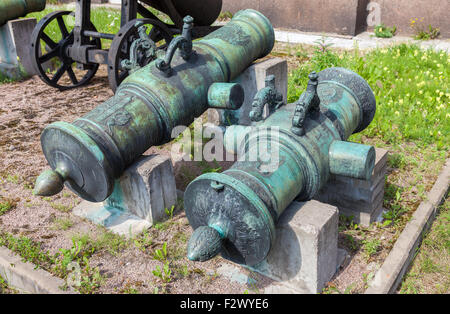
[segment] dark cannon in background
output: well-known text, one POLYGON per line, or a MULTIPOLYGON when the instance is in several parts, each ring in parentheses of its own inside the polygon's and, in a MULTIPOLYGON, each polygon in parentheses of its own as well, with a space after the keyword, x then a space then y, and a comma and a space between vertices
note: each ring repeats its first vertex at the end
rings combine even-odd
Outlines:
POLYGON ((222 7, 222 0, 122 0, 121 10, 120 31, 116 34, 99 33, 90 20, 91 12, 91 0, 78 0, 76 4, 75 12, 65 11, 56 11, 49 14, 39 21, 32 35, 31 53, 35 68, 41 79, 50 86, 63 90, 78 87, 89 82, 97 71, 100 64, 108 64, 108 80, 111 88, 114 92, 119 84, 137 67, 142 67, 157 58, 157 50, 165 50, 173 38, 181 33, 180 29, 183 25, 183 17, 188 15, 194 18, 195 24, 192 30, 192 38, 201 38, 219 27, 210 26, 219 15, 222 7), (56 20, 61 36, 60 40, 53 40, 45 32, 56 20), (152 7, 168 15, 174 23, 173 25, 165 23, 152 13, 146 6, 152 7), (57 67, 54 73, 48 73, 46 65, 51 58, 57 60, 57 67), (111 47, 107 50, 101 48, 101 39, 112 40, 111 47), (70 80, 62 83, 61 78, 66 72, 70 80), (74 63, 79 71, 74 71, 72 67, 74 63), (137 19, 138 12, 143 18, 137 19))

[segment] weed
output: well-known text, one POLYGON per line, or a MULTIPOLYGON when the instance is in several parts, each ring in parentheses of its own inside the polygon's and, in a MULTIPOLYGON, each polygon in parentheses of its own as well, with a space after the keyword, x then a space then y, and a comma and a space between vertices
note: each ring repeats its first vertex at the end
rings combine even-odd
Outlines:
POLYGON ((220 172, 222 168, 215 159, 213 161, 214 165, 213 167, 207 162, 205 160, 201 160, 199 163, 199 165, 201 168, 202 174, 212 172, 220 172))
POLYGON ((10 287, 7 282, 3 279, 1 275, 0 276, 0 294, 14 294, 18 293, 18 291, 10 287))
POLYGON ((153 240, 150 234, 149 234, 148 230, 144 230, 144 232, 138 237, 134 239, 134 243, 137 248, 143 252, 146 252, 147 248, 149 247, 153 244, 153 240))
POLYGON ((392 168, 397 168, 401 169, 405 167, 407 163, 406 164, 406 159, 404 155, 400 153, 393 153, 388 155, 388 165, 392 168))
POLYGON ((19 183, 19 179, 18 175, 8 175, 6 179, 6 181, 14 184, 18 184, 19 183))
POLYGON ((224 11, 219 14, 218 20, 221 21, 227 20, 232 18, 233 16, 233 14, 232 13, 228 11, 224 11))
POLYGON ((48 268, 55 263, 55 257, 45 252, 41 248, 41 244, 33 241, 29 238, 25 237, 16 237, 11 234, 7 233, 0 232, 0 246, 4 246, 20 255, 23 261, 32 263, 36 265, 40 266, 44 268, 48 268))
POLYGON ((165 212, 166 214, 169 218, 170 219, 174 218, 173 217, 173 213, 175 208, 174 204, 170 209, 165 208, 165 212))
POLYGON ((390 38, 394 36, 396 32, 397 29, 396 26, 390 27, 385 26, 384 24, 381 24, 374 27, 374 33, 376 37, 383 38, 390 38))
POLYGON ((365 255, 367 260, 368 260, 372 257, 377 254, 379 249, 381 245, 381 241, 378 239, 369 239, 371 240, 366 239, 362 241, 364 253, 365 255))
POLYGON ((118 235, 99 227, 101 234, 95 238, 93 238, 88 234, 78 234, 73 236, 72 240, 76 242, 81 242, 83 246, 89 247, 97 251, 102 251, 102 250, 106 251, 112 255, 118 254, 122 249, 126 247, 127 242, 122 236, 118 235))
POLYGON ((355 252, 358 250, 359 246, 357 242, 354 237, 348 234, 345 234, 345 236, 346 242, 351 250, 355 252))
POLYGON ((171 275, 172 273, 169 267, 169 262, 166 262, 163 267, 162 270, 159 265, 157 265, 155 270, 152 271, 153 275, 159 278, 164 282, 167 283, 171 281, 171 275))
MULTIPOLYGON (((394 225, 399 222, 399 218, 408 210, 404 208, 401 203, 402 199, 401 194, 399 189, 395 190, 395 198, 388 203, 386 204, 389 206, 389 210, 383 213, 383 217, 385 220, 382 225, 384 226, 388 226, 392 224, 394 224, 394 225)), ((388 194, 388 189, 386 189, 386 194, 388 194)))
POLYGON ((172 221, 166 221, 164 222, 159 222, 154 224, 153 227, 155 229, 161 231, 167 230, 172 224, 172 221))
POLYGON ((70 218, 56 218, 53 223, 56 230, 67 230, 72 227, 74 223, 73 222, 70 218))
POLYGON ((419 20, 418 18, 414 19, 411 19, 410 23, 410 27, 411 27, 415 34, 414 38, 418 40, 425 40, 436 39, 440 34, 440 30, 441 29, 432 27, 430 23, 428 26, 424 26, 423 22, 424 20, 423 18, 419 20))
POLYGON ((5 213, 9 211, 15 207, 17 203, 14 200, 2 197, 1 195, 0 197, 0 216, 4 215, 5 213))
POLYGON ((74 204, 69 205, 61 204, 62 203, 51 202, 50 205, 53 209, 60 211, 64 213, 70 212, 74 206, 74 204))
POLYGON ((153 257, 155 260, 164 261, 167 257, 167 244, 165 241, 161 249, 156 249, 154 253, 153 257))

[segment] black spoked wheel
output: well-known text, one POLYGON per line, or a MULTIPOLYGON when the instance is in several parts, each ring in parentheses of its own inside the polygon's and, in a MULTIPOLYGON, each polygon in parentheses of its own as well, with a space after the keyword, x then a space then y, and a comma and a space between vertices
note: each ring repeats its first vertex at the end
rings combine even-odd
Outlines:
MULTIPOLYGON (((33 31, 32 36, 31 44, 33 56, 32 60, 35 68, 40 78, 47 84, 60 90, 65 90, 83 85, 90 81, 97 71, 99 66, 98 64, 88 64, 83 66, 84 70, 79 69, 75 69, 76 62, 67 55, 67 48, 73 44, 74 40, 73 29, 74 21, 74 13, 70 11, 55 11, 41 19, 33 31)), ((89 38, 89 44, 101 50, 101 41, 97 38, 89 38)), ((90 28, 95 31, 95 28, 91 23, 90 28)))
MULTIPOLYGON (((140 20, 147 28, 147 33, 159 49, 166 49, 173 37, 172 32, 161 21, 153 19, 144 18, 130 21, 121 28, 114 38, 111 44, 108 55, 108 78, 111 89, 115 92, 116 89, 120 84, 129 74, 129 70, 122 67, 122 61, 130 58, 130 49, 132 42, 139 38, 138 29, 135 24, 140 20)), ((144 54, 138 54, 138 63, 141 67, 146 65, 151 62, 154 58, 145 56, 144 54)))

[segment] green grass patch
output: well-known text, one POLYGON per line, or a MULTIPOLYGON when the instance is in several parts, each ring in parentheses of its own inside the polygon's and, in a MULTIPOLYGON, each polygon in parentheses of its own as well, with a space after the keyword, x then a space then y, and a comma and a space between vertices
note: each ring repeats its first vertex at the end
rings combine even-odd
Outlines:
POLYGON ((405 276, 399 290, 400 293, 408 294, 425 293, 437 294, 436 293, 448 294, 450 290, 450 202, 448 198, 440 208, 440 212, 433 224, 429 232, 425 235, 420 248, 408 272, 405 276))
POLYGON ((70 229, 73 225, 74 224, 73 221, 69 218, 56 218, 53 223, 53 225, 54 229, 59 230, 66 230, 70 229))
POLYGON ((288 102, 295 102, 306 87, 309 73, 314 70, 320 71, 328 67, 338 66, 347 68, 361 75, 369 84, 374 92, 377 103, 377 109, 374 119, 367 129, 351 138, 358 140, 362 136, 377 137, 389 144, 397 144, 407 141, 413 141, 421 147, 436 143, 438 149, 447 150, 450 139, 450 111, 449 107, 450 95, 450 57, 447 53, 430 50, 423 50, 414 45, 403 44, 389 48, 372 50, 363 55, 357 48, 351 52, 335 52, 323 45, 315 51, 311 58, 289 74, 288 89, 288 102))

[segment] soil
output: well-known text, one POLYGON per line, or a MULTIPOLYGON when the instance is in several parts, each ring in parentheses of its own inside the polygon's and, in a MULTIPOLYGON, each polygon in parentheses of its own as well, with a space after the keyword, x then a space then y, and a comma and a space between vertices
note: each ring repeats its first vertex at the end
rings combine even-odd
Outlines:
MULTIPOLYGON (((47 169, 48 165, 42 152, 40 142, 40 135, 44 127, 55 121, 71 122, 89 111, 113 95, 109 87, 106 68, 101 67, 88 86, 62 92, 48 86, 35 76, 25 81, 0 85, 0 200, 9 200, 13 205, 12 209, 0 217, 0 229, 18 236, 26 236, 41 243, 43 250, 53 254, 72 247, 72 236, 87 234, 94 239, 104 231, 92 223, 71 214, 70 210, 82 200, 67 188, 54 197, 40 197, 32 195, 32 189, 36 178, 42 170, 47 169), (66 230, 57 229, 57 220, 70 219, 72 226, 66 230)), ((182 210, 177 210, 167 230, 151 230, 153 249, 167 242, 169 251, 178 249, 179 260, 171 261, 171 269, 185 268, 189 274, 182 276, 173 271, 172 281, 165 285, 151 273, 161 262, 153 260, 152 249, 143 251, 131 244, 117 254, 106 251, 96 252, 90 259, 90 266, 99 268, 100 272, 106 279, 97 292, 102 293, 111 293, 124 292, 132 288, 144 293, 164 292, 169 293, 242 293, 250 288, 253 292, 263 286, 232 281, 217 274, 216 270, 223 264, 232 264, 219 257, 204 263, 195 263, 188 260, 184 251, 185 244, 171 249, 170 244, 174 235, 184 234, 183 238, 188 239, 192 231, 182 210)), ((205 166, 199 166, 193 162, 176 162, 174 166, 178 188, 183 190, 190 181, 201 173, 205 166)), ((158 153, 170 155, 170 146, 152 148, 144 154, 158 153)), ((243 270, 250 276, 258 278, 258 275, 243 270)), ((228 162, 220 165, 225 168, 232 164, 228 162)), ((258 281, 265 284, 270 281, 262 279, 258 281)))

